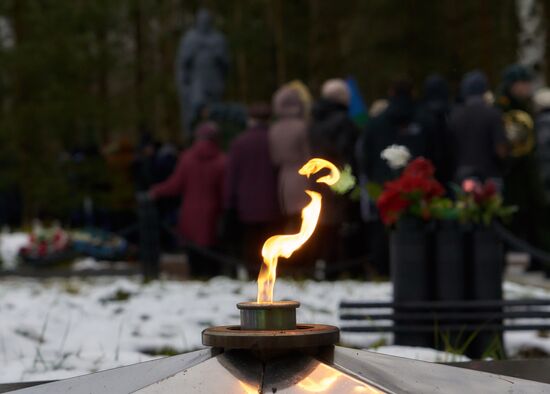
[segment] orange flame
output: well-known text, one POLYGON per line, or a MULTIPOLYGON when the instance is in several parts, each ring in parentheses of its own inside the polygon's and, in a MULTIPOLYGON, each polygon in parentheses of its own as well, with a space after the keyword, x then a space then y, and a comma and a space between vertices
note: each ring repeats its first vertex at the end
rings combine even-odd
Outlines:
MULTIPOLYGON (((301 247, 312 235, 316 227, 321 210, 321 195, 317 192, 306 190, 306 193, 311 197, 311 201, 302 211, 302 222, 300 230, 297 234, 287 235, 276 235, 269 238, 264 244, 262 250, 263 262, 258 279, 258 291, 257 302, 262 303, 269 303, 273 302, 273 294, 276 277, 276 270, 279 257, 290 258, 294 251, 301 247)), ((336 166, 325 159, 315 158, 308 161, 298 172, 308 177, 316 173, 325 168, 330 170, 329 174, 319 178, 316 182, 331 185, 335 184, 340 178, 340 172, 336 166)))

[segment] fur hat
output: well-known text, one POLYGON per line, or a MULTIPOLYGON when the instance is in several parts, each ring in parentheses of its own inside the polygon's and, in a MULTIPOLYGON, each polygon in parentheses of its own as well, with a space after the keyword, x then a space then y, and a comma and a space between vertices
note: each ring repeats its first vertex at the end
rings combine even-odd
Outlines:
POLYGON ((534 94, 533 100, 536 112, 538 112, 544 110, 550 109, 550 88, 545 87, 536 91, 535 96, 534 94))
POLYGON ((328 79, 323 85, 321 90, 321 94, 322 98, 339 103, 345 105, 349 105, 350 99, 350 92, 349 88, 347 84, 344 80, 340 79, 328 79))

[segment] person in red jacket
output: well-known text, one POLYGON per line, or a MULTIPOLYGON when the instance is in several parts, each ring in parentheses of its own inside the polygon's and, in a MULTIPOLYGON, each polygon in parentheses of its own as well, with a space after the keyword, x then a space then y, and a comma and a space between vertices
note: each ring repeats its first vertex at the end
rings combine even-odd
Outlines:
MULTIPOLYGON (((217 227, 223 211, 224 185, 225 176, 226 158, 218 144, 219 130, 217 125, 212 122, 204 122, 199 125, 195 132, 196 140, 192 146, 181 154, 175 170, 167 180, 152 187, 149 194, 154 199, 170 196, 180 195, 182 199, 178 223, 178 230, 183 240, 201 247, 211 248, 215 246, 217 241, 216 237, 217 227)), ((216 274, 216 268, 213 262, 208 262, 192 252, 190 256, 193 274, 204 275, 216 274)))
POLYGON ((269 104, 261 103, 251 105, 248 111, 248 128, 235 139, 228 153, 228 165, 226 179, 226 199, 225 204, 228 211, 234 210, 242 229, 243 241, 242 255, 247 265, 248 272, 251 277, 257 277, 261 265, 261 251, 264 241, 274 234, 280 233, 281 229, 277 229, 281 216, 278 203, 278 188, 277 169, 271 159, 269 148, 269 138, 268 134, 271 109, 269 104))

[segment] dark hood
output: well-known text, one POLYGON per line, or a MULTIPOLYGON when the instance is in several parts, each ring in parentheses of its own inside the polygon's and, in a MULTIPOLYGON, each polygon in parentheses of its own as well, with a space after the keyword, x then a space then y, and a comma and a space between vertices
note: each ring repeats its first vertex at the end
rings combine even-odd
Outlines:
POLYGON ((348 106, 334 101, 321 98, 315 104, 312 111, 314 120, 324 120, 336 113, 347 114, 348 110, 348 106))
POLYGON ((390 97, 388 107, 385 112, 385 115, 393 122, 401 125, 410 123, 414 118, 416 109, 416 105, 412 97, 405 95, 395 95, 397 96, 390 97))
POLYGON ((487 92, 489 87, 487 78, 483 72, 476 70, 468 73, 464 76, 461 82, 461 94, 463 99, 466 100, 471 97, 476 96, 483 96, 487 92))
POLYGON ((432 75, 425 80, 424 87, 424 91, 423 100, 425 105, 426 105, 431 109, 443 109, 449 107, 450 95, 449 86, 447 82, 444 78, 439 75, 432 75))

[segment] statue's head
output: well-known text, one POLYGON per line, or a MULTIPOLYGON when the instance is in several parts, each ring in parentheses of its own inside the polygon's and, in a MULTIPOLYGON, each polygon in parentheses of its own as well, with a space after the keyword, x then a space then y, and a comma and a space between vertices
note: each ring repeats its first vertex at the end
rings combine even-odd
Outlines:
POLYGON ((212 28, 212 15, 207 9, 203 8, 198 11, 196 18, 196 27, 198 31, 202 33, 206 33, 210 31, 212 28))

